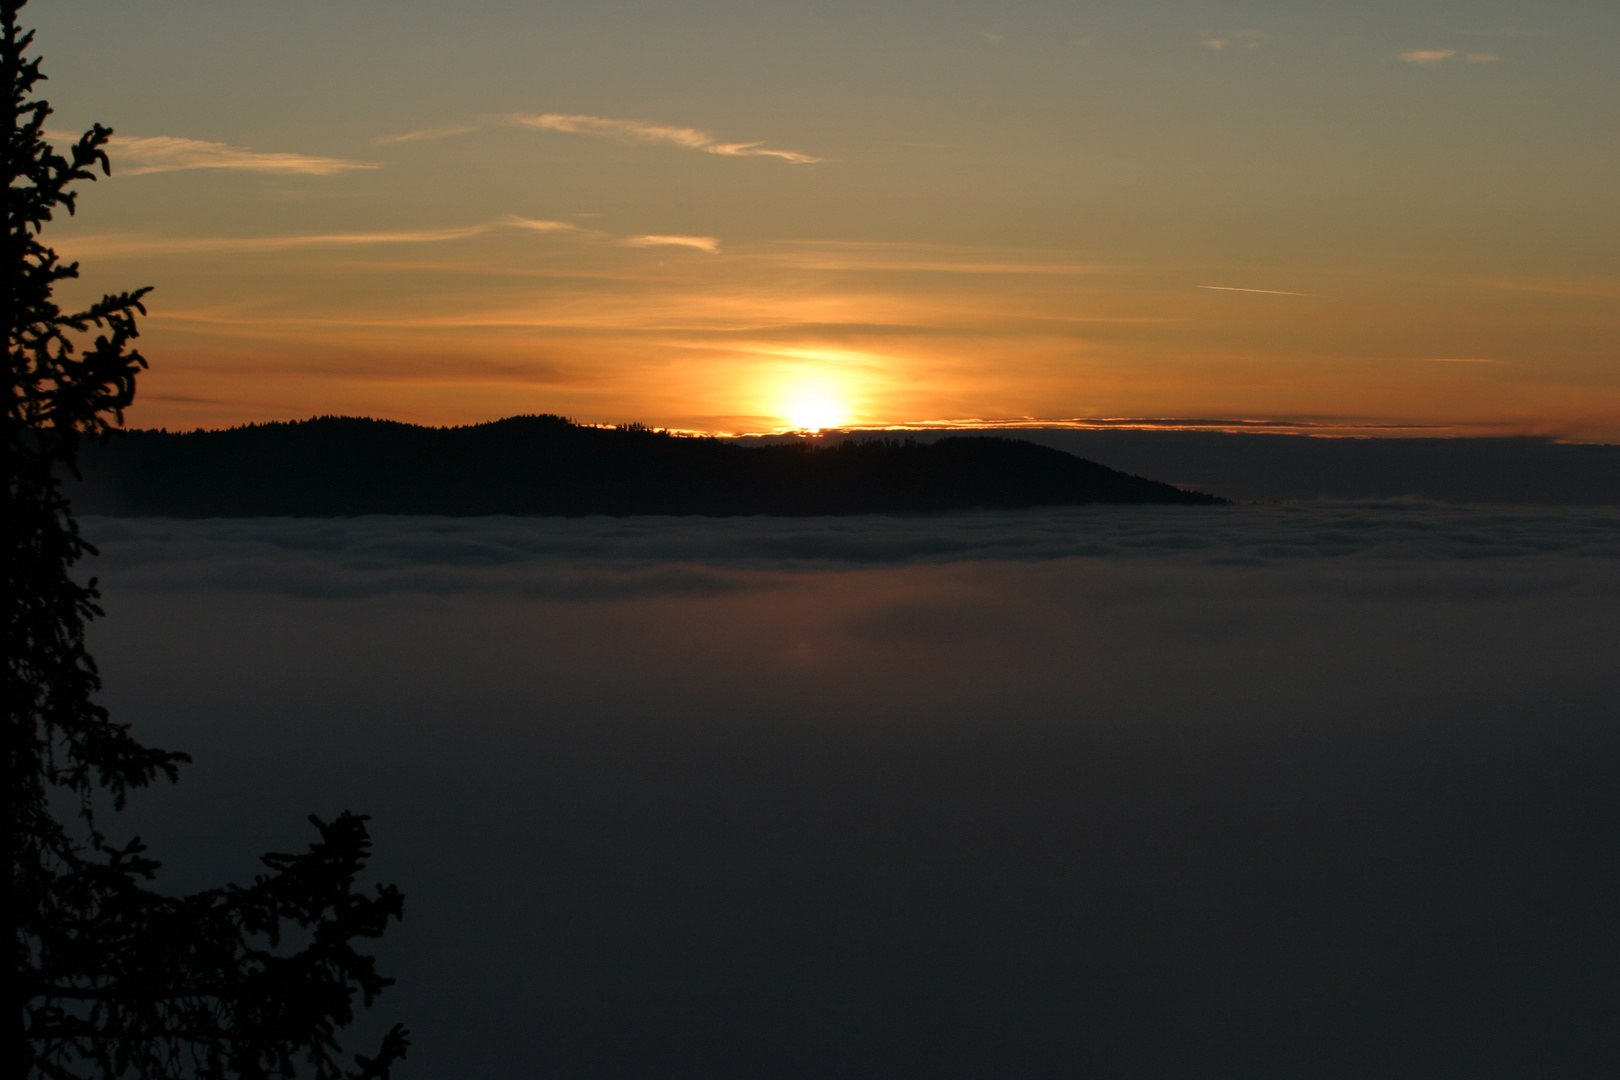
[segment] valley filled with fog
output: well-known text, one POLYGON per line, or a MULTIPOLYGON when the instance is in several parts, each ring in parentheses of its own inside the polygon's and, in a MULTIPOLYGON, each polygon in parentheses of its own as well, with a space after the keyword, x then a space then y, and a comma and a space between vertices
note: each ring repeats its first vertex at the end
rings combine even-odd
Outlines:
POLYGON ((399 1077, 1366 1077, 1598 1077, 1620 1066, 1613 1007, 1620 994, 1620 675, 1620 512, 1613 508, 1469 507, 1394 501, 1265 507, 1096 507, 924 517, 622 518, 86 519, 108 615, 91 628, 109 707, 145 741, 193 753, 180 785, 137 794, 117 830, 139 830, 167 866, 159 884, 179 892, 252 876, 256 852, 303 847, 306 814, 372 813, 375 879, 402 885, 407 917, 377 945, 383 970, 400 978, 365 1023, 407 1022, 417 1042, 399 1077))

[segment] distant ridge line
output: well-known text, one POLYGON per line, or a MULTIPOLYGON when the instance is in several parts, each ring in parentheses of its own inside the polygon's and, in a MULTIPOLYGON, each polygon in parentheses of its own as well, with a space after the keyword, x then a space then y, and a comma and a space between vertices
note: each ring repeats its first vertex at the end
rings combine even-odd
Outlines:
POLYGON ((388 420, 330 416, 184 433, 132 430, 85 455, 84 480, 70 485, 79 512, 120 516, 225 517, 289 516, 330 517, 388 514, 584 516, 589 515, 803 516, 1018 508, 1098 503, 1218 506, 1224 499, 1121 472, 1057 449, 995 435, 961 435, 930 440, 871 438, 749 446, 719 438, 673 434, 637 424, 608 428, 584 426, 554 415, 528 415, 463 427, 435 428, 388 420))

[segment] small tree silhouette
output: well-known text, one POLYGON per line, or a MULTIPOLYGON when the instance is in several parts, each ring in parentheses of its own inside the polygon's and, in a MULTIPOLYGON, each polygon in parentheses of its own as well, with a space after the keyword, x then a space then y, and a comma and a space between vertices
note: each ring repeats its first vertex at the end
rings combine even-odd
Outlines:
POLYGON ((371 846, 364 817, 346 813, 329 823, 311 817, 320 838, 302 855, 268 854, 255 882, 171 898, 144 887, 159 867, 138 839, 115 846, 97 826, 97 797, 122 810, 129 790, 176 776, 187 755, 144 746, 93 700, 101 682, 84 638, 87 621, 101 614, 95 580, 79 585, 69 572, 93 548, 80 534, 60 485, 63 471, 75 471, 80 445, 121 425, 145 360, 130 346, 147 289, 106 297, 82 312, 64 314, 52 299, 55 284, 79 273, 38 240, 57 206, 74 212, 73 183, 111 170, 105 148, 112 130, 95 124, 63 158, 42 136, 49 104, 32 98, 41 63, 24 55, 34 36, 17 25, 25 0, 3 0, 4 39, 0 52, 10 93, 5 165, 8 182, 5 275, 8 357, 4 428, 6 487, 0 514, 6 575, 5 680, 11 784, 9 804, 16 1012, 20 1017, 18 1077, 261 1078, 311 1076, 385 1079, 408 1046, 405 1029, 395 1025, 375 1056, 344 1068, 336 1032, 352 1022, 357 992, 367 1005, 390 983, 355 946, 356 939, 377 938, 402 911, 402 894, 390 885, 369 895, 355 888, 371 846), (64 795, 79 809, 65 824, 52 811, 64 795), (72 336, 95 332, 94 343, 80 352, 72 336))

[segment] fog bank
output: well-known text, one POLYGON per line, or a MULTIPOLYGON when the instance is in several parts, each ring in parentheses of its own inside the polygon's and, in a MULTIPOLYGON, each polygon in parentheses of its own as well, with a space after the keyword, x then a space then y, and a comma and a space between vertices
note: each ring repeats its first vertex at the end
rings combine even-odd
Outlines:
POLYGON ((378 877, 405 887, 408 917, 379 947, 399 982, 375 1013, 411 1024, 419 1044, 400 1076, 1098 1077, 1602 1077, 1620 1067, 1613 1008, 1620 999, 1620 678, 1620 520, 1609 510, 1512 511, 1399 502, 1286 508, 1104 508, 919 518, 617 519, 89 520, 110 615, 93 630, 113 712, 148 740, 196 755, 180 786, 140 796, 130 818, 166 860, 175 889, 251 874, 255 852, 303 843, 302 814, 351 808, 375 815, 378 877))

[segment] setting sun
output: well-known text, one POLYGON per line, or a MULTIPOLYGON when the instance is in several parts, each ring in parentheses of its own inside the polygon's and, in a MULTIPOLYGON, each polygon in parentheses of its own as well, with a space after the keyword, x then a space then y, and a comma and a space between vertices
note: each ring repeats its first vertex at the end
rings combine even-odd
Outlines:
POLYGON ((775 402, 766 411, 782 418, 788 427, 797 430, 817 431, 845 426, 856 421, 860 414, 852 405, 852 388, 859 376, 850 372, 851 357, 841 353, 827 353, 812 355, 796 351, 792 364, 778 374, 775 384, 767 393, 767 400, 775 402))
POLYGON ((807 396, 793 401, 785 408, 785 418, 794 429, 819 430, 843 426, 850 421, 849 410, 843 403, 831 398, 807 396))
POLYGON ((8 627, 18 1080, 205 1075, 451 1080, 459 1076, 1003 1078, 1620 1078, 1620 797, 1620 139, 1620 0, 928 0, 306 3, 4 0, 0 60, 12 85, 8 165, 8 627))

